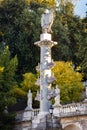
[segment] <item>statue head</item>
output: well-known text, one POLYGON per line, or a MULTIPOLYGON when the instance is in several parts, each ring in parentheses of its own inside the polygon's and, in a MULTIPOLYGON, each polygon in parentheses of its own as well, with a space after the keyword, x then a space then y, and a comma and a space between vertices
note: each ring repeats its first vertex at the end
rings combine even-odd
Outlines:
POLYGON ((49 12, 49 10, 47 9, 45 9, 45 14, 48 14, 49 12))

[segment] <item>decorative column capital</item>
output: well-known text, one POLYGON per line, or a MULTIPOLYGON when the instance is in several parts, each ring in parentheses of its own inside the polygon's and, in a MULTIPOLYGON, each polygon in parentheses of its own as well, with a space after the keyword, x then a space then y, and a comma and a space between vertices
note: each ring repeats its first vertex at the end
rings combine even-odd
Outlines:
POLYGON ((48 46, 51 47, 57 44, 58 43, 53 41, 47 40, 42 40, 44 41, 40 41, 33 43, 36 45, 40 47, 44 46, 48 46))

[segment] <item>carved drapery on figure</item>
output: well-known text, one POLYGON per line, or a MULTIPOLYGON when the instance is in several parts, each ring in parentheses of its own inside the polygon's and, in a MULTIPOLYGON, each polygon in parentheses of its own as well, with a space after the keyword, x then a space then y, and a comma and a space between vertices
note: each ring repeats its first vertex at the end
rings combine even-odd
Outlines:
POLYGON ((55 93, 56 93, 55 100, 55 104, 53 105, 60 105, 60 88, 59 90, 58 86, 56 86, 55 93))
POLYGON ((29 107, 31 110, 32 108, 32 94, 30 89, 28 92, 27 98, 28 96, 27 107, 29 107))
POLYGON ((53 23, 54 16, 53 13, 54 13, 53 9, 48 10, 47 8, 43 14, 42 13, 41 22, 42 32, 45 33, 47 33, 52 32, 51 27, 53 23))

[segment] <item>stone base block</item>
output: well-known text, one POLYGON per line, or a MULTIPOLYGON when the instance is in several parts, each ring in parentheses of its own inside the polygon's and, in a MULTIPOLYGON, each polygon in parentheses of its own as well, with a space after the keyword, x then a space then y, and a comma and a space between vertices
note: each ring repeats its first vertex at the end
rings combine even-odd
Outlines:
POLYGON ((44 33, 40 35, 40 40, 42 41, 47 40, 51 40, 51 34, 45 33, 44 33))

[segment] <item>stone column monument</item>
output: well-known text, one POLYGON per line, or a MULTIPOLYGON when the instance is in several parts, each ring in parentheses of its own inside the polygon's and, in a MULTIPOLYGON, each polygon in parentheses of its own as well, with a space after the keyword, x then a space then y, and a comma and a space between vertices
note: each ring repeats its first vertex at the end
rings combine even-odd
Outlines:
POLYGON ((55 79, 55 78, 52 73, 51 70, 51 69, 54 65, 53 61, 51 57, 51 48, 58 43, 53 41, 52 42, 51 35, 50 33, 52 32, 51 27, 53 23, 53 19, 54 17, 53 13, 54 13, 53 9, 48 10, 47 8, 44 13, 42 15, 41 20, 42 34, 40 36, 40 41, 33 43, 38 46, 39 46, 41 51, 40 52, 40 62, 38 67, 36 68, 39 68, 40 73, 40 77, 39 81, 41 82, 39 82, 40 88, 40 113, 41 115, 45 115, 48 114, 49 110, 48 92, 49 88, 50 90, 51 84, 55 79))

